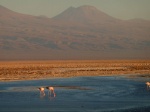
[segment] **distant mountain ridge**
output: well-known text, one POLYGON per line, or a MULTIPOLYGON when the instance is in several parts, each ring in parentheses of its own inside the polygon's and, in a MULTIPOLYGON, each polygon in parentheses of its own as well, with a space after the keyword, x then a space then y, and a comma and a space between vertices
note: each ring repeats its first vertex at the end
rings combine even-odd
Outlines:
POLYGON ((71 7, 65 10, 65 11, 58 15, 52 18, 52 19, 60 21, 73 22, 84 24, 93 23, 97 23, 110 22, 114 22, 118 19, 116 19, 100 11, 94 7, 93 6, 89 6, 85 5, 86 6, 82 6, 77 8, 71 7))
POLYGON ((94 7, 85 5, 76 8, 72 7, 68 8, 60 14, 52 18, 22 14, 12 11, 0 5, 0 53, 1 51, 0 59, 61 59, 133 59, 135 58, 146 59, 150 58, 150 21, 146 20, 139 19, 129 20, 121 20, 110 16, 101 11, 94 7))

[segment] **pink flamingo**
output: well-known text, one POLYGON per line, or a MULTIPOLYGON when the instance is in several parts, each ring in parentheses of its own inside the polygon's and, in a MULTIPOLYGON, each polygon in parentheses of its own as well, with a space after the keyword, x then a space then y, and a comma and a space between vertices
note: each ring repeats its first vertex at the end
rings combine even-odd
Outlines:
POLYGON ((146 82, 147 88, 148 90, 150 87, 150 82, 146 82))
POLYGON ((48 88, 48 93, 49 97, 51 97, 53 93, 53 97, 56 97, 56 95, 54 91, 54 87, 48 86, 50 87, 46 87, 47 90, 48 88), (52 94, 51 95, 51 93, 52 93, 52 94))
POLYGON ((44 87, 39 87, 41 88, 38 88, 40 92, 40 96, 42 97, 46 96, 45 95, 44 89, 45 91, 44 87))

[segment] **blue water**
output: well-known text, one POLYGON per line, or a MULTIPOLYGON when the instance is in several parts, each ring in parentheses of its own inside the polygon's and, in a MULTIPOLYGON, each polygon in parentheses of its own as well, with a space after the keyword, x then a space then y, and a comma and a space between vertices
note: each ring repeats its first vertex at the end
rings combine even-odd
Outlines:
POLYGON ((5 82, 0 82, 0 112, 144 112, 144 111, 148 112, 150 109, 150 90, 146 90, 145 80, 136 79, 131 79, 123 77, 78 77, 74 78, 65 78, 51 79, 41 80, 27 81, 5 82), (48 98, 48 90, 45 90, 46 96, 41 98, 37 88, 42 86, 44 87, 47 86, 54 86, 55 90, 56 96, 55 98, 48 98))

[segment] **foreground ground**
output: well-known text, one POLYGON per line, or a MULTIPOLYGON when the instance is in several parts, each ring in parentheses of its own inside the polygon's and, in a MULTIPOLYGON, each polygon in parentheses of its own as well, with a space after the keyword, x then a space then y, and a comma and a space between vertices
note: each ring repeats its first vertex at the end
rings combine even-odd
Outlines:
POLYGON ((21 80, 41 79, 50 78, 65 77, 84 76, 95 76, 114 75, 124 75, 126 74, 131 76, 150 77, 150 60, 106 60, 102 60, 96 61, 98 60, 83 61, 80 60, 76 61, 22 61, 0 62, 0 81, 4 81, 21 80))

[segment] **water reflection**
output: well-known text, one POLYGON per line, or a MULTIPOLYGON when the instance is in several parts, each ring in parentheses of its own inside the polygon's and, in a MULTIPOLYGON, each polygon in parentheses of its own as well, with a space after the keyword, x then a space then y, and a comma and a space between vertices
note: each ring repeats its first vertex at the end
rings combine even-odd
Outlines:
POLYGON ((146 112, 146 110, 150 109, 150 91, 146 90, 147 85, 145 84, 148 79, 144 80, 135 80, 122 77, 80 77, 76 78, 58 79, 40 80, 34 81, 16 82, 12 82, 0 84, 0 108, 1 112, 11 112, 13 111, 17 112, 25 110, 29 112, 47 112, 49 111, 54 112, 58 111, 59 112, 83 112, 87 111, 92 112, 129 112, 141 109, 141 112, 146 112), (54 89, 50 89, 51 86, 54 89), (53 100, 52 102, 49 100, 53 100), (39 97, 40 94, 40 99, 39 97))

